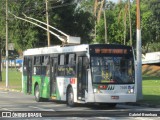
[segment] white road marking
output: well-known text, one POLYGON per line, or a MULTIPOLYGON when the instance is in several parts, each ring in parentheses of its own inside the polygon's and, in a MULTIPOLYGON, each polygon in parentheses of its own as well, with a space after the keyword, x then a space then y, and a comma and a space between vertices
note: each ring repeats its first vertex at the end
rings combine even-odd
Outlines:
POLYGON ((46 109, 38 107, 32 106, 30 106, 28 107, 33 108, 44 111, 56 111, 52 109, 46 109))
POLYGON ((0 93, 4 94, 5 92, 5 94, 9 92, 7 91, 0 91, 0 93))
POLYGON ((1 110, 8 111, 12 111, 12 110, 5 108, 0 108, 0 110, 3 109, 1 110))

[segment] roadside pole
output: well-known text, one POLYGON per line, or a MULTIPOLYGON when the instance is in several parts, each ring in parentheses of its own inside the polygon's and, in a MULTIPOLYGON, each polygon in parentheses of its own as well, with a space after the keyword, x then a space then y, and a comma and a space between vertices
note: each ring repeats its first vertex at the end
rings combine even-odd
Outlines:
POLYGON ((137 74, 136 72, 137 78, 136 76, 137 80, 137 100, 141 100, 143 98, 142 91, 142 56, 141 41, 141 35, 140 20, 140 0, 136 0, 137 8, 137 37, 136 35, 137 42, 137 46, 136 50, 137 54, 137 69, 136 67, 137 74))
POLYGON ((46 16, 47 28, 47 34, 48 44, 48 48, 50 45, 50 39, 49 26, 48 27, 49 23, 49 19, 48 8, 48 0, 46 0, 46 16))
POLYGON ((8 0, 6 0, 6 87, 8 91, 8 0))

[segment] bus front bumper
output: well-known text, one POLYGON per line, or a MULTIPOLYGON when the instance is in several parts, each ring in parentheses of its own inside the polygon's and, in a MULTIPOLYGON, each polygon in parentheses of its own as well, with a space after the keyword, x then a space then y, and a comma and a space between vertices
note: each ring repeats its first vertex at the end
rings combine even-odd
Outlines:
POLYGON ((88 93, 88 97, 89 99, 85 102, 89 102, 104 103, 119 103, 132 102, 136 102, 136 94, 115 94, 105 95, 107 94, 93 93, 95 94, 91 94, 89 95, 88 93))

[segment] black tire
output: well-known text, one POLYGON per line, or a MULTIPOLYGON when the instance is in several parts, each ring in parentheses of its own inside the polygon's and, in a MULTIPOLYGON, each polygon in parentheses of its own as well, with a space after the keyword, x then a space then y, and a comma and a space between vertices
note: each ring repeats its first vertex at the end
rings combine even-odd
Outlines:
POLYGON ((110 103, 107 105, 111 108, 115 108, 117 104, 115 103, 110 103))
POLYGON ((115 103, 100 103, 99 105, 102 107, 115 108, 117 104, 115 103))
POLYGON ((36 85, 35 88, 35 92, 34 96, 35 94, 35 99, 37 102, 41 102, 42 100, 42 98, 40 96, 39 85, 36 85))
POLYGON ((74 107, 75 106, 74 99, 74 95, 72 87, 69 87, 68 91, 67 92, 67 105, 71 107, 74 107))

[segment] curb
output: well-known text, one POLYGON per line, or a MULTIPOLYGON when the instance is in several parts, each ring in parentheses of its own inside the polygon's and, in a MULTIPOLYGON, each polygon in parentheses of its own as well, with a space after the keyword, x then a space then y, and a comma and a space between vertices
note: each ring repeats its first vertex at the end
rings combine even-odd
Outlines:
POLYGON ((17 92, 23 92, 20 90, 10 89, 4 88, 0 88, 0 90, 8 91, 17 92))
POLYGON ((156 108, 160 108, 160 105, 157 105, 145 103, 126 103, 126 105, 136 106, 147 107, 156 108))

